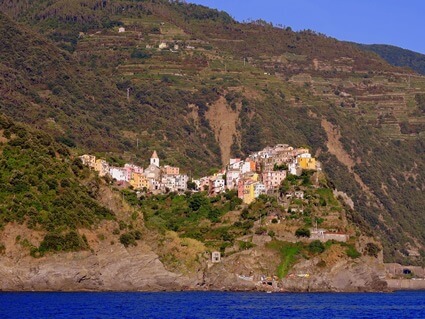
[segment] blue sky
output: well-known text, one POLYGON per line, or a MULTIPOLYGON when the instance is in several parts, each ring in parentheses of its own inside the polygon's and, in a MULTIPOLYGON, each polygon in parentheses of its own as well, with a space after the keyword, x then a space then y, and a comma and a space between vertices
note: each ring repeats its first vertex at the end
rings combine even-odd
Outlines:
POLYGON ((188 2, 200 4, 225 11, 239 21, 250 19, 261 19, 278 24, 289 26, 294 30, 310 29, 343 40, 369 44, 390 44, 425 54, 425 0, 285 0, 189 0, 188 2))

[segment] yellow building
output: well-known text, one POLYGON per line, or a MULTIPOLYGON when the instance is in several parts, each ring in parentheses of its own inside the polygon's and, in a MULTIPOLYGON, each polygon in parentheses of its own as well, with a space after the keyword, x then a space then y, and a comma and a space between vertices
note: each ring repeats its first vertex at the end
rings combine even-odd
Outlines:
POLYGON ((298 157, 297 160, 298 164, 301 169, 312 170, 316 170, 316 159, 311 157, 298 157))
POLYGON ((134 189, 141 189, 145 188, 149 189, 149 181, 143 173, 134 173, 132 174, 132 178, 129 182, 131 186, 133 186, 134 189))
POLYGON ((255 198, 255 194, 254 189, 255 182, 251 181, 250 182, 246 182, 244 186, 244 192, 243 201, 245 204, 249 204, 253 202, 255 198))
POLYGON ((109 165, 106 161, 101 159, 97 159, 94 166, 94 170, 98 172, 100 177, 104 176, 109 173, 109 165))

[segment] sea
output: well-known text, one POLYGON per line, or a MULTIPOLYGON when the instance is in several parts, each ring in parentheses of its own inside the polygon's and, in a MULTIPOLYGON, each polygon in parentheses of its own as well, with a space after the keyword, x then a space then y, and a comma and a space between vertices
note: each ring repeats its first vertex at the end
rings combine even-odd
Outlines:
POLYGON ((135 292, 123 293, 36 293, 0 293, 0 318, 111 318, 156 318, 160 319, 179 318, 236 318, 240 319, 277 318, 306 318, 310 319, 351 318, 425 318, 425 291, 401 291, 392 293, 246 293, 224 292, 173 292, 139 293, 135 292))

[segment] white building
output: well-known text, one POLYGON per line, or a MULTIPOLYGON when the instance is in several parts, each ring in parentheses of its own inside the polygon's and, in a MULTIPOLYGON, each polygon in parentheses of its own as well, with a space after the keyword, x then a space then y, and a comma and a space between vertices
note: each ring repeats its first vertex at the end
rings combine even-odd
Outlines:
POLYGON ((264 184, 259 182, 256 182, 254 185, 254 197, 257 198, 261 195, 266 193, 266 188, 264 184))
POLYGON ((161 42, 158 47, 158 48, 162 50, 163 49, 169 48, 168 47, 167 43, 163 42, 161 42))
POLYGON ((228 170, 226 176, 226 184, 227 188, 231 190, 237 188, 238 183, 241 173, 239 169, 237 170, 235 170, 231 169, 233 170, 228 170))
POLYGON ((214 194, 218 194, 224 192, 225 190, 225 181, 222 176, 217 176, 217 177, 212 179, 212 191, 214 194))
POLYGON ((299 166, 297 162, 292 162, 288 164, 288 173, 292 175, 297 175, 297 176, 301 175, 302 170, 299 166))
POLYGON ((119 27, 118 32, 119 33, 124 33, 125 32, 125 28, 123 27, 119 27))
POLYGON ((125 168, 119 167, 110 167, 109 169, 109 173, 113 179, 117 180, 118 181, 129 181, 127 171, 125 168))
POLYGON ((176 175, 175 178, 175 186, 177 191, 186 191, 187 189, 187 184, 189 180, 189 179, 188 175, 176 175))

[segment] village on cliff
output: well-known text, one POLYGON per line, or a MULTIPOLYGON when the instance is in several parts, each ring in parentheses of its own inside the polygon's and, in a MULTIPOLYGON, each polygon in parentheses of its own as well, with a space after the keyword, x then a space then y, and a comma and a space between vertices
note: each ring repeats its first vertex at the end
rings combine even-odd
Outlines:
MULTIPOLYGON (((267 147, 260 151, 251 154, 244 160, 237 158, 231 159, 226 167, 217 173, 197 179, 190 179, 187 174, 181 174, 179 167, 173 167, 168 165, 160 166, 160 160, 155 150, 150 159, 150 164, 146 169, 133 164, 126 164, 122 167, 110 166, 106 160, 87 154, 80 156, 83 164, 96 171, 101 177, 108 176, 117 182, 135 189, 156 194, 169 192, 206 191, 211 196, 215 196, 227 190, 237 190, 238 196, 245 204, 249 204, 263 194, 274 194, 288 175, 300 175, 303 170, 321 170, 320 164, 310 153, 307 148, 295 148, 285 144, 279 144, 273 147, 267 147)), ((303 194, 292 194, 297 198, 303 194)))

